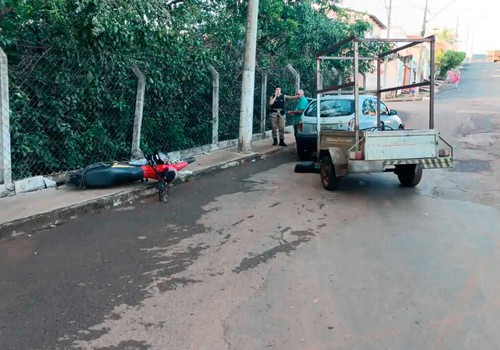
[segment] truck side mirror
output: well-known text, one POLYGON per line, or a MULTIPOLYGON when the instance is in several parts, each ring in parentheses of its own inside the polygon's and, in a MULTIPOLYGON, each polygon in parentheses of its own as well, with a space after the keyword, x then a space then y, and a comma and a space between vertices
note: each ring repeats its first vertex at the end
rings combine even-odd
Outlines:
POLYGON ((397 115, 397 111, 395 110, 390 110, 389 116, 390 115, 397 115))

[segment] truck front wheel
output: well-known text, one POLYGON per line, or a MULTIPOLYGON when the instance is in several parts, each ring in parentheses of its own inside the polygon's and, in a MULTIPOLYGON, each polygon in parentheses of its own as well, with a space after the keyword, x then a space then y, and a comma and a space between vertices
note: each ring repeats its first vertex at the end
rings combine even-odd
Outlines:
POLYGON ((340 179, 336 177, 335 168, 329 155, 321 157, 321 162, 320 171, 321 181, 324 188, 330 191, 337 190, 340 179))
POLYGON ((400 165, 396 166, 395 172, 397 175, 400 182, 403 187, 414 187, 420 183, 423 173, 423 169, 421 164, 411 164, 409 165, 400 165))

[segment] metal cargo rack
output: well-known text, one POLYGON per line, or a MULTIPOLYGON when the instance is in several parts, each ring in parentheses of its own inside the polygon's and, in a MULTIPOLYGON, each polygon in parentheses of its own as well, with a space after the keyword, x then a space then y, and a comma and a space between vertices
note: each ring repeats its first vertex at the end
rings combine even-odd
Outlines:
MULTIPOLYGON (((361 38, 352 36, 316 54, 317 63, 316 74, 317 84, 316 101, 318 107, 316 120, 317 140, 317 156, 320 161, 320 172, 323 186, 330 190, 336 189, 339 179, 349 173, 376 172, 395 172, 403 186, 412 187, 419 184, 423 169, 453 167, 453 149, 434 128, 434 70, 435 36, 418 39, 395 39, 361 38), (421 130, 405 130, 385 131, 381 118, 381 98, 383 93, 402 89, 429 86, 429 129, 421 130), (430 43, 430 77, 427 81, 391 87, 381 87, 381 65, 385 58, 406 49, 424 43, 430 43), (354 98, 354 131, 321 130, 321 99, 324 94, 352 87, 354 98), (376 127, 368 131, 359 129, 359 61, 376 61, 377 86, 376 90, 363 90, 363 94, 373 94, 377 96, 376 127), (327 60, 351 60, 353 64, 353 81, 323 88, 321 80, 321 63, 327 60), (359 45, 367 42, 390 43, 408 43, 371 57, 359 57, 359 45), (330 55, 348 44, 352 44, 353 56, 334 56, 330 55), (439 142, 446 144, 445 148, 439 149, 439 142)), ((303 168, 314 166, 301 164, 303 168)))

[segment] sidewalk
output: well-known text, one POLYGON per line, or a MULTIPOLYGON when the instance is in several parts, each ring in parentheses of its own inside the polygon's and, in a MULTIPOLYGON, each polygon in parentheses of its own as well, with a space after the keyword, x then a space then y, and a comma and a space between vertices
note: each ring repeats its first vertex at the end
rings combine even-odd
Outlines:
MULTIPOLYGON (((0 198, 0 240, 7 239, 45 229, 59 225, 77 215, 115 206, 142 197, 156 194, 156 182, 151 182, 140 182, 125 186, 103 189, 74 189, 63 185, 53 189, 47 189, 15 195, 10 197, 0 198)), ((253 154, 239 154, 236 146, 196 156, 196 161, 188 166, 185 170, 190 173, 184 179, 218 169, 222 169, 269 156, 295 147, 294 134, 285 134, 285 142, 290 146, 286 147, 272 146, 272 139, 268 138, 252 143, 253 154)))
MULTIPOLYGON (((416 96, 412 97, 411 95, 407 93, 401 94, 393 98, 386 98, 382 100, 385 102, 390 102, 388 103, 397 102, 420 101, 425 101, 429 99, 429 95, 430 95, 429 91, 426 90, 421 88, 419 92, 416 96)), ((451 88, 451 84, 444 83, 440 82, 442 83, 438 83, 435 87, 434 93, 437 94, 442 90, 446 90, 451 88)))

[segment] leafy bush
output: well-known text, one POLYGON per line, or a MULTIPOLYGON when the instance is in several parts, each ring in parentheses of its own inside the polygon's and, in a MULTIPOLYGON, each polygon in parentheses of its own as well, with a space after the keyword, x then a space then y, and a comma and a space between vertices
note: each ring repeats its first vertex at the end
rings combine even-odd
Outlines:
POLYGON ((466 56, 465 52, 452 51, 450 50, 451 51, 446 51, 440 60, 440 67, 439 76, 443 78, 446 77, 447 72, 452 69, 458 67, 464 60, 466 56))

